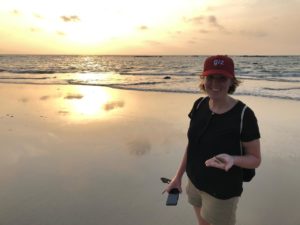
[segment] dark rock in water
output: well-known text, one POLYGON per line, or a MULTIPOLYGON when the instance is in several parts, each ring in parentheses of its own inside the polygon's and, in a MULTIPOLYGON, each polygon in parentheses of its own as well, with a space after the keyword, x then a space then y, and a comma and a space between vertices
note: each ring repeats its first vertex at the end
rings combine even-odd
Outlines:
POLYGON ((170 76, 166 76, 162 79, 171 79, 171 77, 170 76))

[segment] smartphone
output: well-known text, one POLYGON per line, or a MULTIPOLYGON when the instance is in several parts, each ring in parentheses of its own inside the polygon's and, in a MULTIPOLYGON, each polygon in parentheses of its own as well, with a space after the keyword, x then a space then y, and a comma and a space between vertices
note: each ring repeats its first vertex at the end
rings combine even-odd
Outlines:
POLYGON ((166 203, 167 206, 176 206, 179 198, 179 193, 180 193, 178 189, 174 188, 176 189, 173 189, 169 192, 168 197, 166 203))

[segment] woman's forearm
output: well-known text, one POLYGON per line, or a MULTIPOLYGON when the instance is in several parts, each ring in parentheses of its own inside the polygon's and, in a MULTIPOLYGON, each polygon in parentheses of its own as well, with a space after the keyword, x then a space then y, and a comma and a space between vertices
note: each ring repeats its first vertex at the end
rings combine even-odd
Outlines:
POLYGON ((234 165, 244 168, 253 169, 251 168, 256 168, 260 165, 261 161, 261 159, 253 155, 245 155, 243 156, 233 156, 234 165))
POLYGON ((244 142, 242 143, 244 148, 245 148, 245 155, 232 156, 225 153, 219 154, 207 160, 206 159, 205 165, 209 167, 213 167, 221 169, 227 171, 234 165, 243 168, 247 168, 249 169, 256 168, 260 165, 261 161, 260 144, 260 143, 259 139, 258 139, 248 142, 244 142))
POLYGON ((261 161, 260 143, 259 139, 258 139, 251 141, 242 143, 245 150, 246 154, 242 156, 235 156, 233 157, 234 161, 234 165, 244 168, 256 168, 260 165, 261 161))
POLYGON ((174 178, 177 179, 181 179, 186 170, 187 156, 187 148, 188 148, 187 146, 181 162, 179 167, 174 178))

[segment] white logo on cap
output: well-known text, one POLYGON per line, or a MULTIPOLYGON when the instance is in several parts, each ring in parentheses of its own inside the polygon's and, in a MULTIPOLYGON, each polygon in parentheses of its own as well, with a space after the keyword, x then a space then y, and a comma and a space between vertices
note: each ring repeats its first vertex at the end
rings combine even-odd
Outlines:
POLYGON ((213 62, 214 66, 223 65, 224 65, 224 60, 219 59, 215 59, 213 62))

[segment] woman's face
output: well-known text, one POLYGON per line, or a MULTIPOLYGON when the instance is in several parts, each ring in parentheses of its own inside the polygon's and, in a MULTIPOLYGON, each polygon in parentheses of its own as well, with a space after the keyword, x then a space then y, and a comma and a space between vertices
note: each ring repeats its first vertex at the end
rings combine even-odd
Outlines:
POLYGON ((204 86, 207 93, 211 99, 220 99, 225 97, 228 95, 228 91, 229 89, 232 84, 232 79, 227 77, 223 75, 209 75, 204 78, 204 86))

